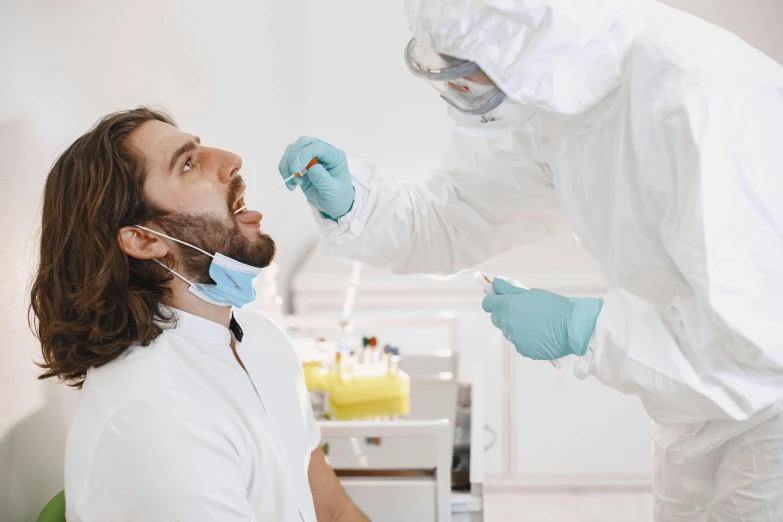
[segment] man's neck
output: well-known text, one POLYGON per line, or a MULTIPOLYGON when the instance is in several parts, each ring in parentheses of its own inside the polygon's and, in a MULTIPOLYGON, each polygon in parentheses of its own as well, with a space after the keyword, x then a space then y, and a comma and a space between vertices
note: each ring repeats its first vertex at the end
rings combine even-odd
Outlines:
POLYGON ((227 306, 217 306, 206 302, 188 291, 188 284, 175 277, 170 286, 172 293, 171 298, 165 303, 171 306, 178 309, 214 322, 223 326, 229 329, 233 307, 227 306))

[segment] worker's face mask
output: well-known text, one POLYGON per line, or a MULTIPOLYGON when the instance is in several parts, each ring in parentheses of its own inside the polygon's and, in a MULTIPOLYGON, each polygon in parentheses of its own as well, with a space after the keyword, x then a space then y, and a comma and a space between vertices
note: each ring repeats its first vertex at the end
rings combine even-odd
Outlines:
POLYGON ((496 108, 503 102, 505 95, 481 70, 478 65, 470 61, 457 58, 442 54, 428 48, 413 38, 406 47, 405 57, 406 65, 413 74, 425 80, 439 92, 442 98, 462 113, 472 115, 484 115, 496 108))
POLYGON ((232 306, 241 307, 255 300, 256 294, 254 280, 264 269, 242 263, 219 253, 211 254, 195 246, 188 243, 136 224, 136 227, 192 248, 212 258, 208 273, 215 284, 201 283, 194 283, 159 261, 153 260, 188 284, 188 291, 208 303, 218 306, 232 306))
POLYGON ((512 128, 524 123, 532 117, 533 113, 525 108, 521 105, 509 99, 505 99, 499 106, 485 114, 478 116, 468 116, 477 125, 488 126, 498 128, 512 128))
POLYGON ((515 131, 525 126, 534 115, 531 111, 507 98, 499 106, 485 114, 479 115, 469 115, 452 109, 449 114, 457 125, 457 129, 464 133, 480 137, 496 136, 511 131, 515 131))

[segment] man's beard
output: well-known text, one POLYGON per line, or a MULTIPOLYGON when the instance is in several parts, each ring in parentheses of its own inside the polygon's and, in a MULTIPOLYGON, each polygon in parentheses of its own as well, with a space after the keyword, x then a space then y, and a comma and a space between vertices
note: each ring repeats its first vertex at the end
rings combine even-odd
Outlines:
MULTIPOLYGON (((259 232, 258 237, 254 240, 249 239, 244 235, 236 221, 227 222, 226 219, 214 214, 182 214, 169 213, 154 220, 168 235, 196 246, 209 253, 220 253, 237 261, 254 267, 265 268, 273 261, 276 251, 276 245, 270 236, 259 232)), ((212 258, 194 249, 184 245, 179 245, 179 259, 184 271, 194 282, 214 283, 208 274, 212 258)))

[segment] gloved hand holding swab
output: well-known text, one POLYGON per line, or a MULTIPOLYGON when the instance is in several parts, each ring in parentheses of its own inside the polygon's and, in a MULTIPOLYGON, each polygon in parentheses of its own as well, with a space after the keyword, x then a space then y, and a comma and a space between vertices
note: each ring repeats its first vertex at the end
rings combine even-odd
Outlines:
MULTIPOLYGON (((293 174, 287 178, 283 180, 283 187, 289 181, 295 178, 299 178, 306 174, 309 169, 314 165, 318 164, 318 159, 313 158, 302 171, 293 174)), ((246 205, 241 208, 236 210, 234 213, 235 215, 241 212, 247 208, 246 205)), ((275 190, 274 188, 270 190, 275 190)))

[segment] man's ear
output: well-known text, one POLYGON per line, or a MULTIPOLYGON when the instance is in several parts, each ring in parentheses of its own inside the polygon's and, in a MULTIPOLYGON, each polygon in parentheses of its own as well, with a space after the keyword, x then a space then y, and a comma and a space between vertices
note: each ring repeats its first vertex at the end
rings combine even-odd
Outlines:
POLYGON ((165 243, 156 235, 145 230, 132 226, 127 226, 121 228, 118 232, 117 237, 120 248, 125 254, 137 259, 155 259, 164 257, 170 252, 165 243))

